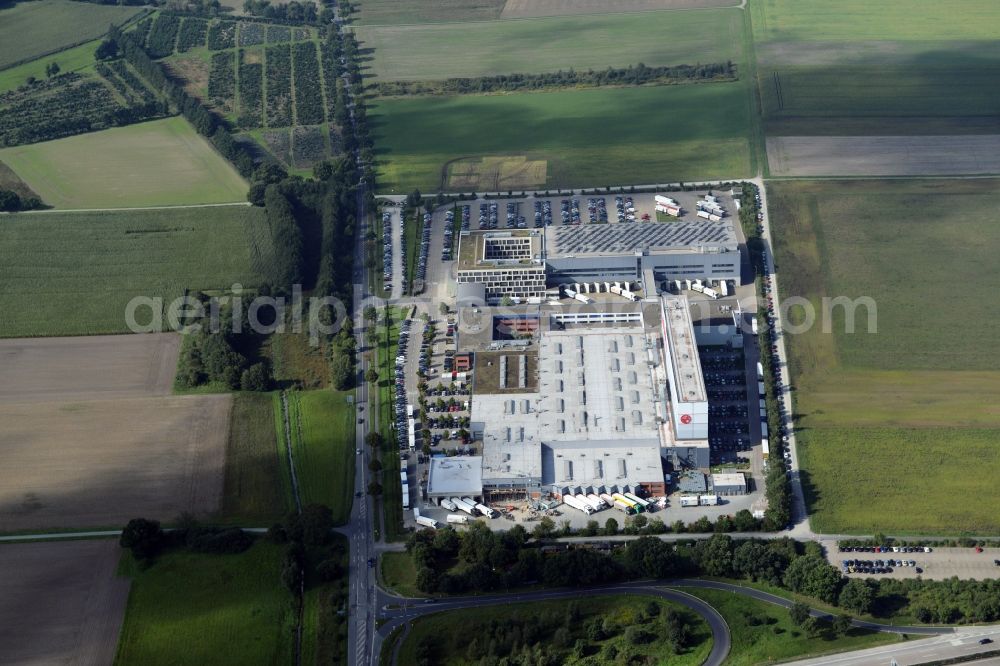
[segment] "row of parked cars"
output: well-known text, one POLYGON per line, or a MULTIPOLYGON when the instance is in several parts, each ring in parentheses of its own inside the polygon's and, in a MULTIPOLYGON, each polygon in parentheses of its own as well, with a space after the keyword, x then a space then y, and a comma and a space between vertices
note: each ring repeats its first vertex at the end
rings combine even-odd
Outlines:
POLYGON ((402 320, 400 324, 395 373, 395 400, 396 428, 398 445, 400 450, 407 450, 409 446, 409 435, 407 407, 407 395, 405 383, 405 365, 410 332, 411 320, 402 320))
POLYGON ((391 213, 385 211, 382 216, 383 230, 383 260, 384 268, 383 272, 384 286, 384 290, 391 290, 391 284, 393 276, 392 245, 391 213))
POLYGON ((588 198, 588 204, 589 222, 593 224, 596 223, 608 223, 608 216, 605 199, 603 198, 588 198))
POLYGON ((420 251, 414 279, 423 282, 426 278, 426 273, 432 222, 432 217, 431 213, 424 213, 422 230, 420 251))
POLYGON ((536 200, 534 203, 534 217, 535 221, 534 226, 538 228, 545 226, 550 226, 552 223, 552 203, 548 200, 536 200))
POLYGON ((618 222, 635 221, 635 209, 633 200, 631 196, 626 197, 618 196, 615 199, 617 214, 618 222))
POLYGON ((481 230, 491 230, 497 228, 498 218, 498 204, 494 202, 488 203, 481 203, 478 223, 481 230))
POLYGON ((842 572, 847 573, 874 574, 892 574, 895 568, 906 568, 910 567, 914 568, 917 574, 923 573, 922 568, 918 567, 916 561, 912 560, 900 560, 892 559, 884 560, 880 559, 874 560, 844 559, 842 562, 842 572))
POLYGON ((921 546, 852 546, 838 545, 839 552, 848 552, 897 553, 928 553, 932 552, 931 547, 921 546))

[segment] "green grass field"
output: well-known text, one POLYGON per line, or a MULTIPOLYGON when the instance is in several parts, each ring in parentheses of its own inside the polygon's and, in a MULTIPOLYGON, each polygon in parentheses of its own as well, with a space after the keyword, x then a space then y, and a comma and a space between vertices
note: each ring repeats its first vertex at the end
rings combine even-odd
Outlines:
MULTIPOLYGON (((127 302, 135 296, 162 298, 164 307, 187 290, 228 289, 235 281, 252 288, 259 284, 262 276, 257 267, 271 254, 271 241, 262 209, 238 206, 89 213, 27 213, 4 216, 0 223, 0 293, 0 338, 48 335, 75 335, 127 332, 125 314, 127 302)), ((148 307, 136 312, 140 324, 150 321, 148 307)))
POLYGON ((33 59, 104 35, 111 23, 120 24, 142 11, 141 7, 129 7, 76 2, 68 0, 38 0, 30 2, 20 2, 7 9, 0 10, 0 69, 12 64, 33 59))
POLYGON ((50 205, 57 208, 112 208, 207 204, 245 201, 248 185, 234 168, 180 116, 40 143, 1 149, 0 158, 50 205))
POLYGON ((547 162, 547 188, 600 186, 748 176, 751 170, 749 107, 744 84, 738 82, 713 84, 508 94, 504 95, 407 98, 378 101, 371 113, 378 137, 381 191, 408 192, 415 187, 433 192, 441 187, 446 165, 455 159, 518 154, 547 162))
POLYGON ((708 625, 695 613, 679 605, 652 597, 640 595, 602 595, 575 602, 580 614, 578 621, 565 623, 570 638, 564 647, 554 641, 557 626, 562 626, 570 602, 562 600, 492 606, 440 613, 420 618, 414 621, 399 650, 399 664, 417 664, 416 647, 422 640, 432 645, 432 663, 446 666, 475 663, 479 660, 467 656, 472 650, 480 650, 485 654, 496 629, 490 628, 493 621, 527 623, 535 625, 547 653, 559 656, 562 664, 594 663, 593 656, 606 654, 609 645, 614 645, 622 663, 668 663, 672 666, 694 666, 702 663, 711 651, 712 639, 708 625), (662 616, 668 608, 685 618, 691 628, 691 638, 688 646, 675 655, 662 637, 662 616), (615 635, 600 641, 588 640, 584 626, 590 618, 605 618, 617 627, 615 635), (627 642, 623 634, 626 627, 643 625, 656 636, 651 642, 642 645, 627 642), (648 618, 643 614, 648 603, 657 604, 660 617, 648 618), (586 645, 583 658, 574 655, 572 647, 578 639, 586 645), (464 631, 455 631, 456 623, 460 623, 464 631), (621 657, 630 654, 632 659, 621 657))
POLYGON ((1000 470, 1000 458, 996 454, 996 443, 1000 437, 1000 429, 938 428, 857 428, 846 422, 841 428, 809 428, 798 434, 798 450, 802 471, 803 486, 812 516, 811 527, 819 533, 851 532, 869 534, 877 532, 914 535, 935 534, 996 534, 1000 528, 1000 520, 995 509, 1000 503, 1000 488, 996 483, 1000 470))
POLYGON ((384 80, 427 80, 511 73, 534 73, 573 68, 579 70, 621 67, 642 62, 649 66, 736 61, 741 60, 744 28, 742 13, 732 8, 689 12, 655 12, 462 23, 395 26, 362 26, 356 30, 362 49, 375 48, 371 73, 384 80))
POLYGON ((875 4, 861 0, 839 0, 832 2, 821 0, 754 0, 750 4, 756 30, 761 40, 826 40, 849 41, 878 40, 995 40, 1000 31, 1000 5, 990 0, 883 0, 875 4))
POLYGON ((766 128, 769 135, 864 135, 1000 133, 1000 97, 991 83, 1000 73, 1000 49, 995 38, 1000 31, 1000 6, 987 0, 960 0, 951 4, 926 0, 890 0, 869 6, 858 0, 831 3, 814 0, 762 0, 751 4, 760 91, 766 128))
POLYGON ((726 662, 727 666, 751 666, 867 648, 898 641, 898 636, 854 629, 839 638, 828 631, 814 638, 807 637, 793 623, 786 609, 747 597, 719 591, 684 588, 683 591, 709 603, 724 616, 731 632, 732 647, 726 662))
POLYGON ((82 74, 93 72, 95 63, 94 52, 101 40, 94 40, 81 45, 65 50, 51 56, 40 58, 23 64, 0 70, 0 93, 6 92, 25 84, 30 76, 40 80, 45 78, 45 68, 52 62, 58 64, 62 73, 74 72, 82 74))
POLYGON ((498 18, 507 0, 437 0, 427 3, 400 2, 399 0, 363 0, 355 4, 356 11, 355 18, 359 24, 397 24, 489 20, 498 18))
POLYGON ((294 636, 295 616, 293 596, 280 584, 279 573, 283 550, 281 546, 261 542, 239 555, 222 555, 173 552, 160 557, 155 564, 134 576, 119 642, 116 664, 124 666, 133 664, 182 666, 224 662, 235 664, 286 664, 294 661, 294 636))
POLYGON ((346 401, 354 393, 328 390, 289 393, 289 406, 291 417, 293 451, 302 504, 319 503, 331 507, 336 524, 346 523, 349 517, 353 499, 355 459, 355 430, 354 407, 346 401))
POLYGON ((226 522, 242 525, 269 525, 284 518, 293 505, 290 485, 286 482, 281 468, 288 463, 280 454, 277 441, 273 407, 274 394, 235 393, 231 414, 229 439, 227 445, 224 488, 222 501, 221 516, 226 522))
POLYGON ((403 552, 385 552, 380 557, 380 575, 385 586, 399 594, 409 597, 417 597, 426 596, 416 586, 416 568, 410 554, 403 552))
MULTIPOLYGON (((1000 269, 992 258, 1000 244, 1000 230, 990 220, 1000 204, 997 180, 843 181, 789 181, 769 184, 777 266, 785 297, 805 297, 820 318, 806 333, 789 336, 790 358, 804 476, 816 531, 872 532, 872 515, 879 515, 882 531, 913 533, 995 532, 1000 526, 993 509, 1000 496, 982 483, 997 473, 995 456, 984 455, 983 442, 1000 435, 1000 363, 984 344, 983 323, 1000 317, 1000 304, 984 296, 1000 286, 1000 269), (871 297, 877 306, 877 333, 868 333, 866 310, 859 309, 854 333, 846 333, 844 310, 837 308, 833 317, 823 317, 822 297, 871 297), (892 507, 891 511, 871 512, 871 506, 892 507), (829 332, 823 332, 823 319, 830 323, 829 332)), ((802 309, 792 308, 792 322, 801 321, 802 309)))

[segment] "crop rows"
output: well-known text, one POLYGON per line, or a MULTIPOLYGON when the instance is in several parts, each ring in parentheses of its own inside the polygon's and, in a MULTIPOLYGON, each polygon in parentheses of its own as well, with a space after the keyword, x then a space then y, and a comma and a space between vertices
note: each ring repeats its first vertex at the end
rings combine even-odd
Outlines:
POLYGON ((156 101, 156 97, 152 90, 130 69, 124 60, 119 59, 109 63, 109 67, 134 91, 141 102, 146 103, 156 101))
POLYGON ((251 22, 240 22, 239 27, 239 46, 251 46, 265 44, 265 36, 266 24, 251 22))
POLYGON ((291 81, 291 67, 290 46, 286 44, 267 47, 265 60, 267 81, 266 90, 267 94, 266 107, 266 122, 269 127, 285 127, 290 125, 292 120, 291 107, 292 102, 291 81))
POLYGON ((292 132, 292 144, 293 166, 297 168, 310 168, 325 158, 327 154, 326 143, 322 126, 304 127, 300 126, 294 128, 292 132))
POLYGON ((95 68, 98 74, 113 88, 120 94, 126 104, 142 101, 140 97, 134 92, 129 87, 106 63, 98 62, 95 68))
POLYGON ((139 21, 136 26, 134 34, 139 44, 145 44, 154 18, 148 17, 139 21))
POLYGON ((208 95, 212 103, 228 112, 232 110, 233 100, 235 93, 235 54, 230 51, 213 54, 208 84, 208 95))
POLYGON ((206 41, 207 23, 204 19, 192 18, 189 17, 184 19, 180 29, 177 46, 178 52, 183 52, 191 49, 205 46, 206 41))
POLYGON ((263 125, 262 113, 263 109, 262 91, 263 69, 261 63, 248 63, 244 61, 245 51, 240 50, 239 80, 239 117, 238 122, 241 127, 248 128, 259 127, 263 125))
POLYGON ((265 130, 262 135, 264 140, 272 154, 287 165, 291 162, 291 146, 289 129, 284 128, 275 130, 265 130))
POLYGON ((313 125, 322 123, 325 118, 323 106, 319 66, 316 48, 313 42, 295 43, 292 48, 295 82, 296 122, 301 125, 313 125))
POLYGON ((54 85, 34 86, 25 90, 14 91, 0 96, 0 146, 10 146, 57 138, 105 128, 114 125, 114 114, 121 107, 104 84, 96 80, 85 80, 75 74, 61 76, 54 85))
POLYGON ((320 46, 322 68, 322 72, 325 80, 327 112, 327 117, 333 120, 336 101, 337 82, 341 71, 341 65, 339 59, 339 44, 332 43, 329 41, 323 41, 320 46))
POLYGON ((173 54, 180 22, 180 17, 168 14, 160 14, 153 25, 148 38, 147 48, 153 57, 162 57, 173 54))
POLYGON ((235 47, 237 23, 232 21, 221 21, 210 26, 208 32, 208 48, 211 50, 218 50, 231 48, 235 47))
POLYGON ((284 43, 291 41, 291 28, 287 26, 277 25, 267 25, 267 35, 266 40, 268 44, 284 43))

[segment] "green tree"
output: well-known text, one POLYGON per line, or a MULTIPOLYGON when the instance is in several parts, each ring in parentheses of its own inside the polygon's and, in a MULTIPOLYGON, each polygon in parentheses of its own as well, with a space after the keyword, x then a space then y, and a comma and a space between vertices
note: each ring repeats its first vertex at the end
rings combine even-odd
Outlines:
POLYGON ((555 524, 553 520, 547 516, 544 516, 534 528, 532 533, 535 539, 546 539, 551 537, 555 530, 555 524))
POLYGON ((618 521, 614 518, 608 518, 605 523, 604 530, 604 535, 610 536, 617 535, 619 530, 619 525, 618 521))
POLYGON ((842 636, 846 635, 850 630, 852 626, 852 618, 848 615, 844 614, 840 614, 833 620, 832 627, 833 630, 837 635, 842 636))
POLYGON ((251 366, 242 373, 240 385, 244 391, 251 391, 261 392, 269 390, 272 379, 269 366, 266 363, 260 362, 251 366))
POLYGON ((331 509, 324 505, 313 503, 302 507, 301 513, 291 514, 286 522, 286 529, 290 539, 307 545, 319 545, 327 543, 330 537, 333 524, 333 517, 331 509))
POLYGON ((789 614, 792 621, 797 627, 802 627, 810 616, 810 608, 805 603, 799 602, 795 602, 789 610, 789 614))
POLYGON ((163 532, 158 521, 141 518, 137 518, 129 521, 120 535, 119 545, 130 550, 134 558, 138 560, 150 559, 158 553, 163 544, 163 532))
POLYGON ((372 305, 367 305, 363 310, 363 318, 368 321, 372 323, 376 322, 378 315, 377 309, 372 305))
POLYGON ((367 489, 368 494, 374 496, 378 496, 382 494, 383 490, 382 486, 379 482, 372 480, 374 481, 369 482, 367 489))
POLYGON ((839 594, 839 605, 846 609, 862 615, 867 614, 871 611, 875 596, 874 590, 868 581, 860 579, 849 579, 839 594))
POLYGON ((377 383, 379 379, 379 375, 377 371, 373 367, 369 367, 365 373, 365 378, 366 382, 373 384, 377 383))
POLYGON ((371 448, 377 449, 381 447, 384 442, 383 436, 379 432, 375 431, 370 431, 366 436, 366 442, 371 448))
POLYGON ((331 380, 334 387, 338 390, 347 390, 353 387, 354 383, 355 371, 353 363, 347 355, 341 352, 335 352, 330 362, 331 380))

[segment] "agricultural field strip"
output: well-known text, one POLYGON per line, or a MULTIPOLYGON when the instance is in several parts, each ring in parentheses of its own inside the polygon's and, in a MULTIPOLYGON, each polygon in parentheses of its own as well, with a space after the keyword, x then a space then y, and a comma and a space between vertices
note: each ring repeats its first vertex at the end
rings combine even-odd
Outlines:
POLYGON ((7 664, 109 664, 113 662, 129 591, 129 581, 114 575, 121 552, 114 539, 88 541, 8 544, 0 548, 0 569, 5 575, 0 578, 0 662, 7 664))
POLYGON ((610 14, 657 11, 693 11, 717 8, 732 8, 741 7, 743 3, 732 0, 617 0, 611 7, 606 0, 506 0, 500 15, 500 19, 507 20, 553 16, 566 16, 584 14, 610 14))
POLYGON ((0 453, 6 464, 0 476, 0 531, 14 531, 119 526, 137 515, 168 521, 185 511, 205 516, 219 509, 231 397, 227 395, 148 397, 81 402, 0 404, 0 453))
POLYGON ((0 404, 102 400, 148 396, 166 396, 171 394, 182 337, 174 333, 141 335, 12 339, 0 340, 0 404))
POLYGON ((1000 173, 1000 135, 961 135, 957 136, 833 136, 771 137, 767 139, 767 154, 772 175, 804 177, 831 176, 888 176, 983 175, 1000 173))
POLYGON ((651 66, 736 61, 742 58, 743 13, 734 9, 716 9, 694 12, 652 12, 640 14, 613 14, 597 16, 551 17, 505 21, 395 26, 359 26, 356 31, 362 48, 374 48, 375 57, 371 73, 384 80, 427 80, 524 72, 537 73, 573 68, 577 69, 621 67, 642 62, 651 66), (666 33, 673 35, 669 41, 661 37, 666 33))
POLYGON ((222 157, 208 141, 196 133, 183 117, 170 117, 165 119, 141 123, 24 146, 0 149, 0 158, 50 205, 59 208, 79 208, 134 207, 180 204, 205 204, 244 201, 248 185, 231 164, 222 157))
POLYGON ((41 0, 33 2, 25 2, 0 10, 0 69, 6 68, 57 53, 104 35, 110 22, 121 25, 144 10, 140 7, 124 7, 74 2, 70 0, 41 0))

